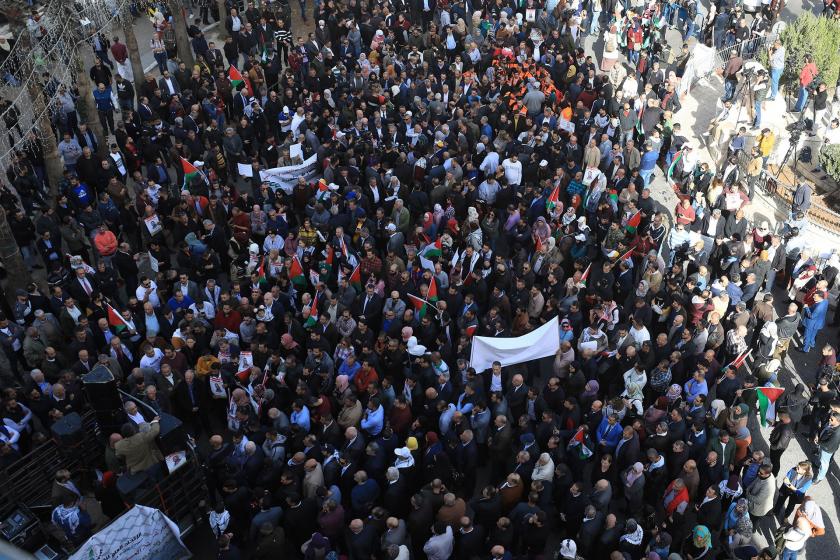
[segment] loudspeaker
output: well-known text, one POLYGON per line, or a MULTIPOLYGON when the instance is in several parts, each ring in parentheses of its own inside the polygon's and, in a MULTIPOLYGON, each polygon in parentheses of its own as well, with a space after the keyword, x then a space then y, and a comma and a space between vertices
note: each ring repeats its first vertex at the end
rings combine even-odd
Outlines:
POLYGON ((160 431, 157 442, 161 452, 166 455, 187 449, 187 437, 181 421, 174 416, 164 413, 160 414, 160 431))
POLYGON ((116 381, 113 375, 109 369, 101 365, 97 365, 89 373, 82 376, 85 393, 94 410, 110 410, 121 409, 123 404, 118 391, 116 381))
POLYGON ((53 438, 60 447, 75 447, 81 444, 84 438, 84 434, 82 426, 82 419, 78 413, 69 413, 53 424, 52 428, 53 438))

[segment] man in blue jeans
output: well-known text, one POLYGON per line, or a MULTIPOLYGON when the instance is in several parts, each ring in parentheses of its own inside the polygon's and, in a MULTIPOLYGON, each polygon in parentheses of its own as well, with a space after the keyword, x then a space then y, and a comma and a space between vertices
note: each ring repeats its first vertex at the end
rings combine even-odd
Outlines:
POLYGON ((800 112, 805 109, 809 96, 808 87, 814 79, 819 73, 811 55, 805 55, 805 64, 799 74, 799 92, 797 101, 793 112, 800 112))
POLYGON ((639 173, 644 182, 644 186, 648 186, 650 183, 654 173, 659 154, 653 150, 653 146, 649 142, 645 144, 645 152, 642 156, 639 168, 639 173))
POLYGON ((836 412, 831 412, 829 416, 827 424, 821 430, 815 441, 818 446, 820 458, 819 461, 819 469, 814 481, 815 484, 821 482, 827 475, 834 454, 840 446, 840 413, 836 412))
POLYGON ((780 40, 776 39, 769 51, 769 60, 770 72, 771 90, 769 100, 775 100, 778 92, 779 82, 784 70, 785 58, 785 49, 780 40))

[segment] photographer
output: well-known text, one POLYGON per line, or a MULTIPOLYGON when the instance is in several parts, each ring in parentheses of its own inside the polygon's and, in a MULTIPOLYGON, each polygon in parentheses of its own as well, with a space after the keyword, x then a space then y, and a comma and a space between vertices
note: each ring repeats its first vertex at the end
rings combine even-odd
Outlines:
POLYGON ((767 95, 769 79, 764 69, 759 69, 756 73, 751 93, 753 100, 754 119, 753 120, 753 129, 758 129, 761 127, 762 107, 764 101, 767 95))
POLYGON ((823 126, 823 120, 824 120, 828 105, 828 91, 827 84, 821 81, 817 86, 815 91, 813 103, 814 118, 809 136, 813 137, 821 133, 823 126))
POLYGON ((775 100, 779 86, 779 81, 784 70, 785 60, 785 48, 777 37, 769 51, 769 57, 770 75, 771 89, 769 99, 771 101, 775 100))

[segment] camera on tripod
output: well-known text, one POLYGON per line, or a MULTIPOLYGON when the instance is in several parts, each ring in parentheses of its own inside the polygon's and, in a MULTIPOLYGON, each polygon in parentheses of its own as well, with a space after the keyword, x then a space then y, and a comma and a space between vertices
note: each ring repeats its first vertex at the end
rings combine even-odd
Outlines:
POLYGON ((791 145, 795 145, 799 140, 801 136, 802 132, 808 129, 808 122, 804 119, 797 120, 797 121, 787 125, 786 128, 790 133, 790 141, 791 145))

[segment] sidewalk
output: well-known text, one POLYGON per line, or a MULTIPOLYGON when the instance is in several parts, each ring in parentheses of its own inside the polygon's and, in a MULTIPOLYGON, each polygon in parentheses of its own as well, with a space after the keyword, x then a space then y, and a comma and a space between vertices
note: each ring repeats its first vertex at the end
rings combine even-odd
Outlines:
MULTIPOLYGON (((714 73, 710 78, 701 79, 682 100, 682 108, 674 118, 683 125, 683 131, 695 147, 700 149, 701 161, 714 162, 716 168, 721 162, 721 154, 710 144, 705 135, 709 123, 721 109, 720 98, 723 88, 723 80, 714 73)), ((761 128, 770 128, 777 138, 777 144, 768 162, 775 166, 779 165, 790 147, 790 134, 785 127, 797 120, 798 114, 792 114, 788 112, 784 95, 781 90, 775 101, 766 101, 763 108, 761 128)), ((756 189, 752 203, 745 208, 746 217, 755 222, 769 220, 772 229, 786 220, 790 210, 788 205, 756 189)), ((821 252, 840 245, 840 234, 828 230, 810 221, 806 246, 821 252)), ((805 131, 800 138, 799 154, 805 146, 810 146, 812 155, 812 163, 799 162, 797 178, 802 179, 801 172, 816 166, 816 160, 820 143, 818 138, 809 136, 805 131)), ((752 130, 749 111, 743 107, 734 128, 747 127, 748 150, 761 130, 752 130)))

